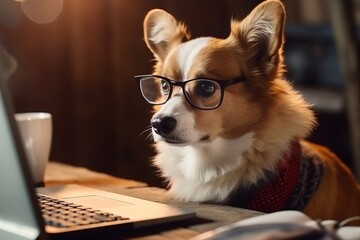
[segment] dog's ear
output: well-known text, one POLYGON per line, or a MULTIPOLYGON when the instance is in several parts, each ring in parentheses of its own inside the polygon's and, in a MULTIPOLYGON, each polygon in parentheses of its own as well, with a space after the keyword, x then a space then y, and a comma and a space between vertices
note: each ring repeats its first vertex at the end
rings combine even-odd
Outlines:
POLYGON ((144 22, 144 38, 147 45, 157 59, 163 61, 171 48, 175 45, 179 44, 190 39, 190 34, 189 34, 185 25, 179 22, 171 15, 163 10, 158 9, 154 9, 149 12, 146 16, 144 22))
POLYGON ((285 17, 285 10, 283 4, 276 0, 268 0, 258 5, 245 19, 240 22, 234 21, 231 24, 231 34, 236 37, 244 49, 246 49, 246 53, 249 61, 256 61, 258 64, 264 61, 270 61, 277 56, 282 45, 283 41, 283 36, 285 17))

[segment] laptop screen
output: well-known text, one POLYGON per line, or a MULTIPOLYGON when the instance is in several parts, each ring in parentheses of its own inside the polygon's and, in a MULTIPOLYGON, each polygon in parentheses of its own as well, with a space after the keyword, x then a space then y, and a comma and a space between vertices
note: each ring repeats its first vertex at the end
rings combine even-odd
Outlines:
POLYGON ((39 217, 34 207, 34 193, 31 188, 29 174, 25 165, 23 150, 17 132, 13 118, 13 114, 9 105, 9 99, 7 99, 6 82, 5 76, 7 72, 4 66, 6 60, 7 54, 0 46, 0 133, 0 239, 37 239, 41 232, 39 217))

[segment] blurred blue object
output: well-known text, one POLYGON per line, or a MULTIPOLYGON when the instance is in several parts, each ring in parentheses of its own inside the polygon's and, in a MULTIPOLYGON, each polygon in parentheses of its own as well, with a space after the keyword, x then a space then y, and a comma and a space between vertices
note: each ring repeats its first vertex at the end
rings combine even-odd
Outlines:
MULTIPOLYGON (((288 75, 289 80, 294 82, 297 85, 307 85, 324 87, 329 88, 343 88, 345 83, 340 69, 340 65, 331 25, 305 25, 288 25, 285 30, 286 40, 284 54, 285 52, 285 61, 287 65, 288 75)), ((360 28, 357 35, 358 42, 360 40, 360 28)))

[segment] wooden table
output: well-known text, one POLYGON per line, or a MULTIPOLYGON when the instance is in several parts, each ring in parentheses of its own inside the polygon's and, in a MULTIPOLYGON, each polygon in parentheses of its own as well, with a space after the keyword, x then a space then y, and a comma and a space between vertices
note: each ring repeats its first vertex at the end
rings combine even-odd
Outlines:
POLYGON ((200 204, 184 203, 176 200, 163 189, 149 186, 145 183, 137 181, 119 178, 90 170, 85 168, 72 166, 55 162, 50 162, 47 168, 45 176, 45 186, 51 186, 69 184, 77 184, 127 195, 153 201, 194 209, 198 217, 195 219, 143 229, 139 231, 129 233, 125 233, 120 236, 103 236, 102 239, 122 239, 155 240, 163 240, 170 239, 174 240, 188 239, 206 231, 251 217, 260 215, 262 213, 233 207, 209 204, 200 204))

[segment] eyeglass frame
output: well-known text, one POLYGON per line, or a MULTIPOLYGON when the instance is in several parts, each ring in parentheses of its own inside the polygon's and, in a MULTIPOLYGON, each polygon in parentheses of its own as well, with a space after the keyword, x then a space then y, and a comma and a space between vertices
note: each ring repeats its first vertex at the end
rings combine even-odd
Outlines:
POLYGON ((181 87, 184 96, 188 103, 193 107, 197 109, 204 110, 213 110, 217 108, 222 104, 224 96, 225 88, 232 85, 246 81, 246 77, 243 75, 232 79, 226 80, 220 80, 208 78, 195 78, 183 81, 179 81, 173 80, 164 76, 158 75, 148 74, 144 74, 146 75, 138 75, 134 76, 135 80, 137 80, 141 93, 143 97, 149 104, 156 105, 162 105, 166 103, 171 98, 174 86, 178 86, 181 87), (186 93, 187 92, 185 88, 185 87, 188 82, 194 81, 197 80, 204 80, 211 81, 215 82, 220 86, 221 96, 219 103, 214 107, 210 108, 202 108, 197 106, 193 103, 191 101, 186 93), (142 89, 141 91, 141 86, 140 81, 144 78, 152 78, 150 77, 159 78, 165 81, 169 84, 170 88, 170 90, 166 100, 161 103, 155 103, 148 100, 144 95, 142 89))

